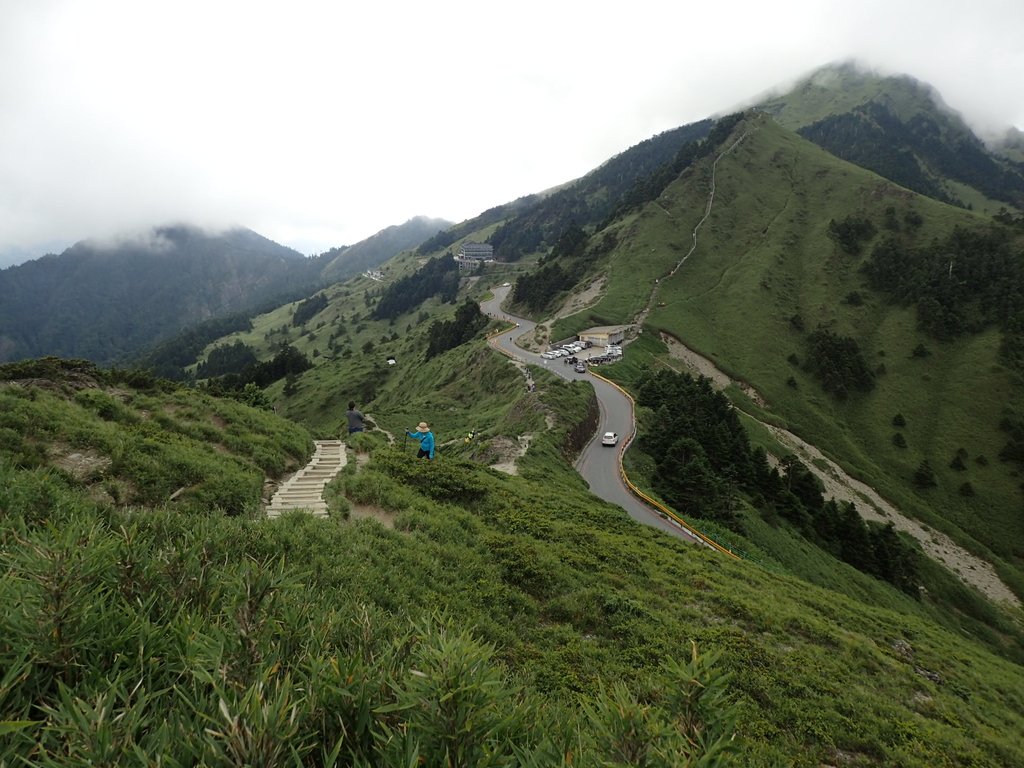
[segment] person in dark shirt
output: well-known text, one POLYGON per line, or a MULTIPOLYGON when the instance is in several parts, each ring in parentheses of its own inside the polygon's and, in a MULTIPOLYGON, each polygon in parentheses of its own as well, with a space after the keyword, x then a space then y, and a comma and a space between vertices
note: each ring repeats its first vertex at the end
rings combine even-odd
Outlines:
POLYGON ((347 418, 348 428, 348 433, 350 434, 363 432, 365 428, 364 417, 360 411, 356 410, 354 401, 350 401, 348 404, 347 418))

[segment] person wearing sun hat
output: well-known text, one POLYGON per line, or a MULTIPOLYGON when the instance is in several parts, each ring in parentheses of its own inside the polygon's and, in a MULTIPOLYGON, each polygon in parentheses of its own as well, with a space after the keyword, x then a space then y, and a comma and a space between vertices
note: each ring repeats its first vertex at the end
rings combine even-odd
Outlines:
POLYGON ((431 461, 434 458, 435 448, 434 436, 426 422, 421 421, 417 427, 417 431, 413 432, 406 430, 407 436, 420 440, 420 447, 416 458, 426 458, 431 461))

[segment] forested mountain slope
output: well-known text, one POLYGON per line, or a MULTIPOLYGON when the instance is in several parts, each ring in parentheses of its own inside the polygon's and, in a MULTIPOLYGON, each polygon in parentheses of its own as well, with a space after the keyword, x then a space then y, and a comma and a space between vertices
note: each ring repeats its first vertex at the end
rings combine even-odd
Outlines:
POLYGON ((505 261, 515 261, 526 254, 542 252, 553 247, 565 231, 574 226, 592 228, 610 216, 621 206, 649 194, 651 185, 659 182, 663 168, 672 166, 676 158, 694 146, 712 130, 715 121, 707 119, 658 134, 618 154, 581 178, 542 198, 510 218, 487 238, 494 247, 497 257, 505 261))
POLYGON ((332 249, 320 255, 323 263, 322 276, 325 283, 336 282, 365 270, 376 268, 400 252, 415 248, 439 231, 452 226, 452 222, 442 219, 434 219, 419 215, 400 225, 390 226, 356 244, 332 249))
POLYGON ((50 355, 81 357, 104 363, 112 363, 184 328, 218 316, 249 309, 273 297, 309 294, 319 283, 319 263, 243 228, 215 234, 186 226, 156 228, 145 235, 108 244, 82 241, 58 255, 46 256, 0 272, 0 361, 50 355))

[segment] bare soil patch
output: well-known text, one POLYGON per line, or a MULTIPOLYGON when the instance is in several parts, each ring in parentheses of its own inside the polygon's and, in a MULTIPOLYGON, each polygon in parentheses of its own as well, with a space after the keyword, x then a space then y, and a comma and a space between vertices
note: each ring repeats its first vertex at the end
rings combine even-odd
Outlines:
POLYGON ((349 514, 349 520, 353 521, 361 519, 372 519, 376 520, 389 529, 394 529, 395 523, 396 513, 388 511, 376 505, 362 504, 352 504, 349 514))
POLYGON ((490 464, 492 468, 510 475, 518 475, 517 463, 518 459, 525 455, 533 438, 532 434, 519 435, 517 440, 501 436, 494 438, 490 444, 490 448, 498 454, 499 458, 490 464))
POLYGON ((730 385, 735 385, 749 398, 760 407, 768 408, 767 401, 753 386, 745 382, 735 381, 715 366, 713 362, 690 349, 677 339, 669 334, 662 333, 661 338, 668 348, 671 357, 680 361, 691 374, 708 378, 717 389, 724 389, 730 385))
POLYGON ((574 314, 594 304, 603 292, 607 280, 603 274, 593 280, 585 287, 581 291, 570 294, 562 306, 552 317, 551 321, 574 314))
POLYGON ((69 446, 55 443, 49 451, 54 465, 67 472, 79 481, 85 481, 93 479, 104 472, 111 465, 111 459, 90 449, 74 449, 69 446))

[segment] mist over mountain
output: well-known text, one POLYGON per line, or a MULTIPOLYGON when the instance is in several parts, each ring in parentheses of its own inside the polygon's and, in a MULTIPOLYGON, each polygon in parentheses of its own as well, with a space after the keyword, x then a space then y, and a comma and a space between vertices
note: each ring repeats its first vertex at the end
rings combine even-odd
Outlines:
POLYGON ((454 223, 444 219, 416 216, 403 224, 390 226, 356 244, 331 249, 319 255, 323 263, 322 276, 326 282, 338 281, 367 269, 376 267, 399 252, 416 247, 421 243, 439 231, 451 227, 454 223))
MULTIPOLYGON (((232 315, 236 326, 248 314, 304 297, 321 286, 374 267, 403 250, 413 248, 451 222, 417 216, 404 224, 389 227, 364 241, 309 258, 243 227, 217 233, 187 225, 167 226, 106 239, 81 241, 59 254, 48 256, 0 271, 0 291, 6 297, 0 308, 0 361, 51 355, 85 358, 103 364, 127 361, 139 352, 188 328, 209 327, 216 335, 217 319, 232 315)), ((166 374, 165 364, 149 356, 145 359, 166 374)))
POLYGON ((1024 165, 1019 160, 1020 145, 1019 132, 1008 132, 1001 143, 1006 151, 994 152, 972 131, 959 113, 949 107, 934 88, 909 76, 882 76, 850 61, 822 67, 796 84, 792 90, 757 104, 779 122, 841 158, 865 167, 915 191, 955 205, 994 209, 997 204, 1024 207, 1024 165))
POLYGON ((1024 131, 1011 127, 1005 133, 990 140, 990 144, 996 152, 1018 162, 1024 162, 1024 131))
POLYGON ((51 255, 0 271, 0 361, 51 355, 85 358, 108 364, 180 329, 218 315, 243 310, 276 295, 313 290, 319 279, 319 263, 244 228, 214 234, 185 225, 163 227, 109 241, 81 241, 58 255, 51 255))

